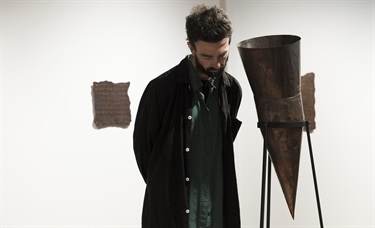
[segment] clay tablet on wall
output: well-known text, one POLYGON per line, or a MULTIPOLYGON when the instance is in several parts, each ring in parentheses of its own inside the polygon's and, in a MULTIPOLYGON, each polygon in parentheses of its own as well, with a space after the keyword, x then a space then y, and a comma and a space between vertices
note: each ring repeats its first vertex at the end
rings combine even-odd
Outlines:
POLYGON ((315 117, 315 74, 313 73, 308 73, 301 77, 301 89, 305 119, 307 122, 308 120, 310 124, 309 126, 310 134, 316 128, 315 117))
POLYGON ((107 127, 116 127, 127 128, 131 121, 130 106, 130 102, 128 94, 127 94, 130 82, 124 83, 114 83, 107 81, 101 82, 94 82, 92 86, 93 109, 94 115, 94 119, 93 124, 94 128, 100 129, 107 127))

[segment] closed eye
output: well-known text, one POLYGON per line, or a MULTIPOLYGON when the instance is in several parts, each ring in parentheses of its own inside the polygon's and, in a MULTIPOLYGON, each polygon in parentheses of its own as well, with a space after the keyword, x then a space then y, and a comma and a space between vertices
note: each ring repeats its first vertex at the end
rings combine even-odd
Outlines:
POLYGON ((208 59, 207 60, 214 58, 212 56, 204 55, 202 55, 204 59, 208 59))

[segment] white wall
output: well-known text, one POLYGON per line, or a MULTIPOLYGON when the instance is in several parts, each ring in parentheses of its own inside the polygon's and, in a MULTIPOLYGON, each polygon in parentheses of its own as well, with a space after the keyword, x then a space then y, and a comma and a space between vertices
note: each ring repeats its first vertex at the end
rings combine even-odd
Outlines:
MULTIPOLYGON (((374 227, 374 102, 374 38, 374 1, 229 1, 227 5, 234 27, 234 44, 253 37, 275 34, 294 34, 301 37, 301 75, 311 72, 315 72, 316 100, 316 129, 311 135, 324 223, 326 227, 349 228, 374 227)), ((239 116, 244 121, 237 142, 237 167, 239 171, 241 200, 242 211, 244 215, 242 221, 245 227, 257 227, 259 219, 262 147, 262 138, 256 126, 257 121, 253 96, 236 47, 232 44, 232 53, 229 65, 232 73, 238 77, 243 86, 244 97, 239 116)), ((319 223, 306 135, 304 135, 296 206, 295 221, 292 220, 275 175, 273 179, 271 226, 280 227, 319 227, 319 223)))
POLYGON ((184 25, 185 17, 196 2, 184 1, 180 2, 140 1, 61 1, 1 1, 2 58, 1 75, 1 131, 1 218, 0 226, 33 226, 38 227, 67 226, 116 226, 139 227, 144 188, 145 186, 136 166, 132 146, 133 121, 127 129, 111 128, 97 130, 92 127, 93 121, 91 87, 94 81, 130 82, 129 92, 132 117, 134 121, 139 99, 147 82, 179 62, 187 53, 184 25))
MULTIPOLYGON (((132 130, 139 99, 148 81, 176 64, 188 53, 185 38, 184 21, 192 6, 201 1, 24 1, 3 1, 1 5, 1 161, 0 227, 70 227, 74 226, 97 227, 139 227, 144 188, 144 184, 136 166, 132 149, 132 130), (130 82, 129 94, 133 121, 127 129, 111 128, 96 130, 92 126, 91 84, 103 80, 118 82, 130 82)), ((301 73, 314 72, 316 76, 316 91, 317 129, 312 135, 313 146, 325 227, 374 227, 374 80, 374 1, 227 1, 225 5, 234 25, 234 31, 229 69, 241 81, 244 92, 243 104, 238 117, 244 122, 236 142, 237 170, 239 182, 243 227, 259 227, 262 138, 256 126, 257 119, 250 89, 235 44, 244 39, 267 34, 296 34, 301 36, 301 73)), ((303 145, 295 221, 291 220, 277 180, 273 177, 272 227, 319 227, 307 147, 304 140, 303 145)))

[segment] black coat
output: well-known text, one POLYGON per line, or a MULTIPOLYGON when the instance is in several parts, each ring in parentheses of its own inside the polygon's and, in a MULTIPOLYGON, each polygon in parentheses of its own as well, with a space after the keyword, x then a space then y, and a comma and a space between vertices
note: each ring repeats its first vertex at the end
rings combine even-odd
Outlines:
MULTIPOLYGON (((145 194, 142 217, 142 228, 188 228, 189 204, 189 169, 189 149, 191 142, 191 98, 193 92, 189 85, 188 61, 186 57, 176 66, 154 79, 148 84, 140 101, 135 122, 133 141, 135 155, 139 169, 147 186, 145 194)), ((220 83, 221 91, 220 102, 222 109, 223 133, 224 137, 223 144, 224 214, 225 228, 240 228, 240 213, 234 159, 233 142, 241 124, 236 118, 242 96, 241 87, 235 78, 225 72, 220 83)))

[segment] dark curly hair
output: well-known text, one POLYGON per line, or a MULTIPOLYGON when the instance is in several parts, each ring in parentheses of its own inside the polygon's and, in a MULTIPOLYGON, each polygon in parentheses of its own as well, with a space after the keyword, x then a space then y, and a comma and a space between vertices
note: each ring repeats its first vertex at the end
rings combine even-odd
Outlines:
POLYGON ((232 28, 231 23, 223 9, 219 8, 215 6, 208 6, 204 4, 194 6, 191 12, 186 18, 186 22, 185 27, 187 35, 187 39, 193 46, 196 41, 201 40, 207 42, 218 42, 227 37, 231 40, 232 32, 232 28))

